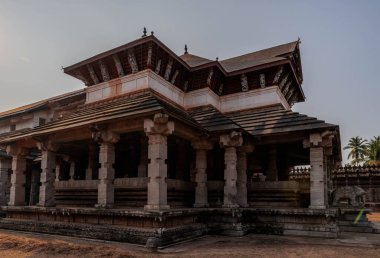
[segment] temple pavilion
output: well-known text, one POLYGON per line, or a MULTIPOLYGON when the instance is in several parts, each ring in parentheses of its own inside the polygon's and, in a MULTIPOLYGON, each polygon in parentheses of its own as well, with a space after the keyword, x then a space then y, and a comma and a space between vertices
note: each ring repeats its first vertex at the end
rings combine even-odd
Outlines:
POLYGON ((329 207, 329 180, 331 168, 341 161, 339 126, 292 111, 292 105, 305 100, 299 40, 262 50, 223 60, 212 60, 189 53, 186 46, 184 55, 177 55, 151 33, 140 38, 62 69, 65 73, 83 82, 85 88, 0 113, 0 203, 5 216, 0 222, 0 227, 143 243, 152 237, 161 245, 212 232, 239 234, 268 230, 275 233, 335 237, 338 230, 333 221, 337 213, 329 207), (294 166, 310 166, 310 180, 306 182, 292 181, 288 174, 294 166))

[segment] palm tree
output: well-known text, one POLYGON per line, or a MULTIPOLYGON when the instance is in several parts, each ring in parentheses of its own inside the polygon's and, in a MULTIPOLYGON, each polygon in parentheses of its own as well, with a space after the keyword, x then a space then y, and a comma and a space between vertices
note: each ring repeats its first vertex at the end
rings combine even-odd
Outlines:
POLYGON ((359 163, 364 161, 364 159, 366 152, 366 140, 358 136, 354 137, 352 137, 349 141, 348 145, 344 147, 344 150, 349 149, 350 151, 348 155, 348 159, 352 158, 351 164, 354 165, 358 165, 359 163))
POLYGON ((380 136, 376 136, 378 137, 373 137, 370 142, 366 144, 366 164, 371 165, 379 165, 380 163, 380 155, 379 157, 380 149, 380 136))

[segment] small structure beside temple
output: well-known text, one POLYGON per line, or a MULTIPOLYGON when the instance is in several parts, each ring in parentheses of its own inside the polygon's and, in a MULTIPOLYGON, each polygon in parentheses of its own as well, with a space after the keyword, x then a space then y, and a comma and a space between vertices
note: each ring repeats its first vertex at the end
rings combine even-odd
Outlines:
POLYGON ((65 73, 82 81, 86 88, 15 109, 0 113, 0 202, 7 217, 0 220, 0 227, 129 242, 158 247, 209 233, 239 235, 250 232, 331 237, 337 237, 339 209, 330 207, 329 198, 331 171, 341 160, 339 127, 290 110, 294 104, 306 100, 301 86, 303 79, 300 52, 298 41, 224 60, 211 60, 191 54, 186 49, 185 54, 178 56, 153 35, 141 38, 63 69, 65 73), (289 173, 294 166, 310 165, 310 180, 306 182, 291 180, 289 173))

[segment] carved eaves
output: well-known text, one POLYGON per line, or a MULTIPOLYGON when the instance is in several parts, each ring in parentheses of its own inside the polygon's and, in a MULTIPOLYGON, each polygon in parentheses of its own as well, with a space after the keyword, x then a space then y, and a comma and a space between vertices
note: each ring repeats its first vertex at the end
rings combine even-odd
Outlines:
POLYGON ((171 71, 173 65, 173 61, 174 60, 170 59, 166 67, 165 74, 164 73, 164 78, 167 80, 169 80, 171 71))
POLYGON ((123 69, 119 58, 118 55, 114 54, 116 55, 113 55, 113 59, 117 72, 119 76, 124 76, 124 71, 123 69))
POLYGON ((132 73, 134 73, 138 72, 138 67, 137 63, 133 49, 128 49, 128 61, 130 66, 132 70, 132 73))
POLYGON ((245 73, 244 73, 242 74, 241 75, 241 83, 242 91, 245 92, 249 90, 248 81, 247 77, 245 73))
POLYGON ((92 66, 91 65, 87 65, 87 68, 89 72, 91 78, 94 83, 94 84, 98 84, 99 82, 99 80, 92 66))
POLYGON ((281 76, 283 72, 283 66, 280 66, 277 71, 273 80, 273 84, 277 84, 278 83, 281 76))
POLYGON ((104 62, 105 61, 100 60, 99 63, 100 68, 102 77, 103 79, 103 81, 109 81, 110 79, 110 77, 106 66, 104 62))
POLYGON ((260 86, 261 88, 265 88, 266 86, 265 74, 260 74, 259 76, 260 86))

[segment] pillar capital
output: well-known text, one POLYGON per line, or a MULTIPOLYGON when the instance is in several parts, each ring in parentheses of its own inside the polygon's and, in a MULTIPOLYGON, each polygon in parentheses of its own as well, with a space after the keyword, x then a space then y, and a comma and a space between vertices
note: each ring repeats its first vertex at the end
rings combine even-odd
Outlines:
POLYGON ((27 153, 27 149, 21 146, 17 143, 15 143, 6 146, 6 151, 7 155, 14 156, 25 156, 27 153))
POLYGON ((42 151, 49 151, 56 152, 58 149, 58 145, 54 143, 50 140, 40 140, 42 141, 37 141, 37 143, 36 144, 38 149, 42 151))
POLYGON ((317 147, 331 147, 332 145, 332 140, 335 136, 335 132, 333 131, 328 130, 321 133, 312 133, 308 136, 310 137, 303 140, 303 146, 304 148, 317 147))
POLYGON ((119 141, 120 137, 120 135, 119 134, 107 129, 100 129, 96 126, 92 128, 92 137, 95 142, 102 143, 113 143, 113 144, 119 141))
POLYGON ((169 118, 167 114, 158 113, 154 115, 153 120, 149 119, 144 119, 144 130, 147 135, 157 134, 166 136, 172 134, 174 130, 174 122, 170 121, 169 122, 169 118))
POLYGON ((221 147, 238 147, 242 146, 243 142, 243 138, 241 132, 232 131, 228 134, 225 134, 220 136, 220 143, 221 147))
POLYGON ((206 138, 208 137, 201 137, 197 139, 191 142, 192 146, 195 150, 211 150, 213 147, 213 143, 206 138))

